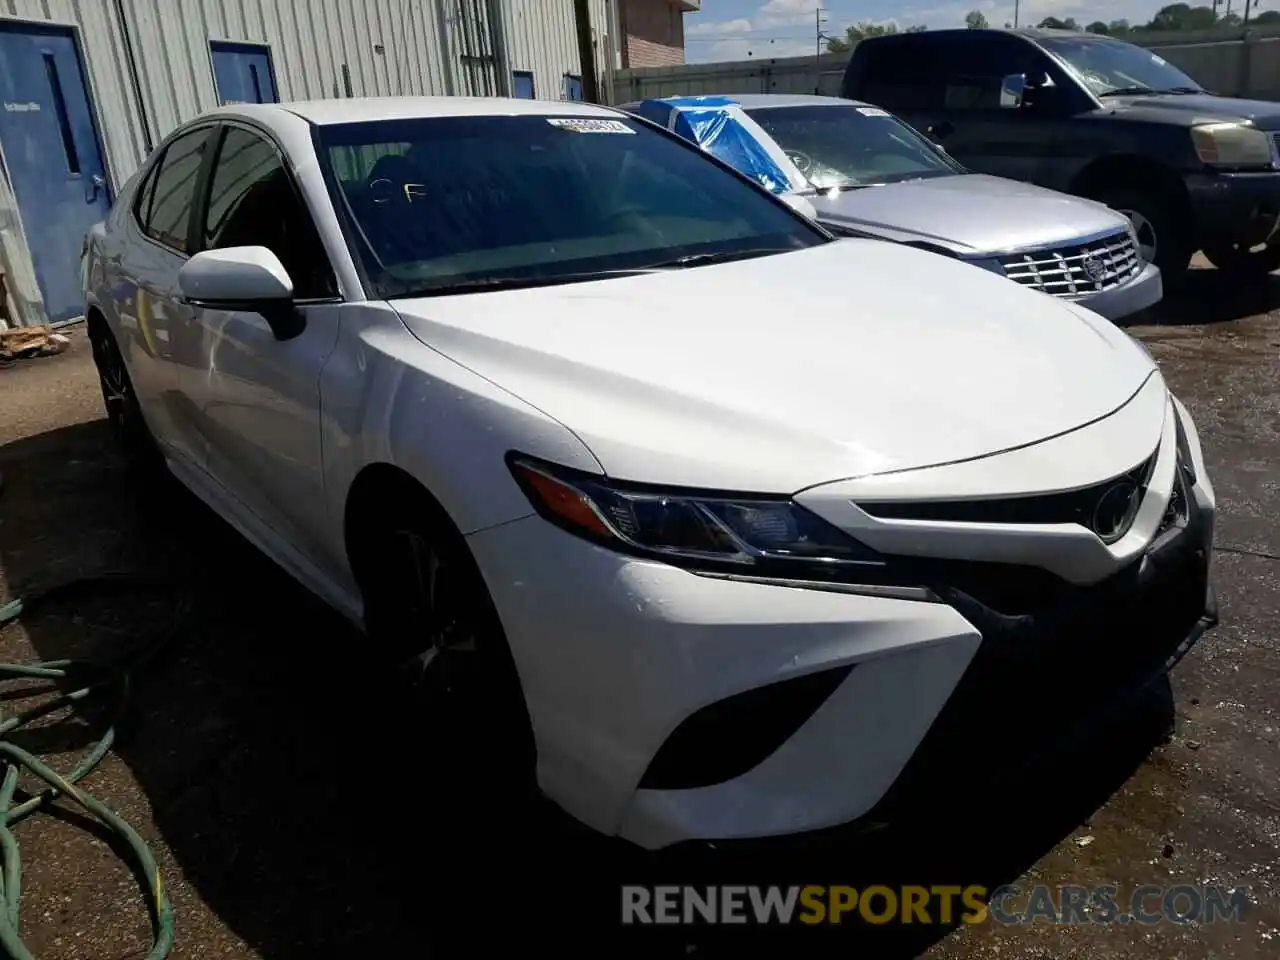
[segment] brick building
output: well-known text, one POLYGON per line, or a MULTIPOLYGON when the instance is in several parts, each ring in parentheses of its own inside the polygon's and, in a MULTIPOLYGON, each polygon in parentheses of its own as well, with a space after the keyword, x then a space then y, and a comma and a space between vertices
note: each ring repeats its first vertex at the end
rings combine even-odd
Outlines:
POLYGON ((617 0, 618 31, 622 38, 621 49, 621 65, 624 69, 681 64, 685 63, 684 13, 700 11, 701 0, 617 0))

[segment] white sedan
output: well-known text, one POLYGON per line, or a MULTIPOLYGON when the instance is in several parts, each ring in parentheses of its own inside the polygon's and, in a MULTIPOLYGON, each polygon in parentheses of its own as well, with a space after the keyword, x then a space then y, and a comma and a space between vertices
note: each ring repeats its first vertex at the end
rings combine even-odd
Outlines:
POLYGON ((938 255, 876 240, 838 239, 684 140, 601 106, 516 100, 402 98, 223 107, 175 130, 122 192, 110 218, 88 237, 87 318, 109 416, 133 463, 166 467, 290 573, 366 630, 373 650, 418 659, 432 688, 474 707, 485 762, 531 782, 590 827, 654 849, 681 841, 758 837, 894 819, 965 784, 971 769, 1014 754, 1162 669, 1214 620, 1208 573, 1215 502, 1195 427, 1143 347, 1097 315, 938 255))

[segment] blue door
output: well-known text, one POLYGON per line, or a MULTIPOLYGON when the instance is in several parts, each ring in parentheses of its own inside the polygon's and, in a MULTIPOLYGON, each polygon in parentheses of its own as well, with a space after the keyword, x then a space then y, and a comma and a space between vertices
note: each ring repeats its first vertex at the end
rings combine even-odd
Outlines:
POLYGON ((77 47, 70 29, 13 23, 2 23, 0 35, 0 142, 49 321, 65 320, 83 315, 85 302, 81 287, 80 258, 84 238, 89 229, 108 214, 110 203, 103 160, 77 47))
POLYGON ((582 82, 580 76, 569 74, 564 74, 564 99, 571 101, 583 101, 583 95, 582 82))
POLYGON ((513 71, 513 95, 517 98, 535 99, 534 74, 530 71, 513 71))
POLYGON ((218 42, 210 42, 215 81, 220 104, 278 102, 269 49, 262 45, 218 42))

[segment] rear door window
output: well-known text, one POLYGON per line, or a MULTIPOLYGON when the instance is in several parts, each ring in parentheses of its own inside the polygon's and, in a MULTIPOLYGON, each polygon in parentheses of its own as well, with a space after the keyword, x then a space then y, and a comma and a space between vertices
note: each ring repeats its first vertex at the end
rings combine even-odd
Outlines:
POLYGON ((180 136, 168 145, 154 175, 144 187, 138 210, 139 222, 146 234, 157 242, 179 253, 190 253, 188 239, 192 214, 195 207, 196 187, 211 128, 205 127, 180 136))

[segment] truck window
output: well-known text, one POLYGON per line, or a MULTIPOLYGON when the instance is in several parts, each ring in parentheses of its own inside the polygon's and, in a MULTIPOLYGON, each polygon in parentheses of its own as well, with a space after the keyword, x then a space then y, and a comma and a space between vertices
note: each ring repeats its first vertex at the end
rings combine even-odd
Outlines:
POLYGON ((855 49, 861 81, 845 95, 896 111, 926 110, 941 107, 944 77, 935 58, 945 45, 921 38, 903 38, 861 44, 855 49))
POLYGON ((997 34, 983 34, 970 37, 959 37, 948 49, 942 59, 945 64, 946 79, 942 105, 948 110, 994 110, 1001 108, 1001 92, 1004 76, 1030 71, 1035 52, 1029 45, 1015 38, 997 34))
POLYGON ((856 49, 862 81, 846 95, 901 112, 924 110, 998 110, 1003 78, 1009 74, 1029 72, 1038 67, 1043 71, 1049 60, 1021 39, 997 33, 940 33, 865 42, 856 49))

